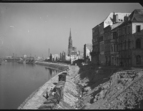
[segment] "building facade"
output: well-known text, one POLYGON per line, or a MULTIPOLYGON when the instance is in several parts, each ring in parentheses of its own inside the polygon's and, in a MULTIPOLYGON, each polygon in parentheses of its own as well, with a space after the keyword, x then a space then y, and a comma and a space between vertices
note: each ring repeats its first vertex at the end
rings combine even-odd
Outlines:
POLYGON ((143 66, 143 45, 142 47, 143 41, 143 30, 142 32, 143 28, 143 9, 135 9, 131 14, 129 17, 125 17, 125 22, 121 25, 118 27, 118 47, 119 57, 119 61, 120 65, 125 66, 143 66))
POLYGON ((112 28, 115 28, 115 26, 117 27, 118 25, 118 24, 122 23, 124 21, 124 17, 130 15, 130 13, 117 13, 113 12, 109 14, 105 20, 98 25, 93 28, 92 31, 92 37, 93 51, 91 53, 92 58, 92 62, 100 65, 117 65, 115 61, 117 61, 115 56, 116 55, 117 57, 117 48, 116 43, 117 39, 113 40, 115 39, 112 38, 116 36, 116 32, 112 32, 112 28), (113 57, 110 56, 112 55, 113 57), (114 25, 116 24, 117 24, 117 25, 114 25))
POLYGON ((111 58, 110 51, 110 47, 111 43, 110 45, 111 33, 111 26, 110 25, 105 28, 104 29, 104 34, 103 38, 105 45, 105 53, 104 53, 105 55, 105 59, 106 63, 104 64, 109 65, 111 65, 111 58))
POLYGON ((66 53, 63 51, 64 52, 60 53, 60 61, 66 61, 66 53))
POLYGON ((90 53, 91 55, 91 59, 92 63, 96 64, 97 66, 99 63, 99 29, 98 25, 96 26, 92 29, 92 52, 90 53))
POLYGON ((118 40, 117 42, 118 34, 118 28, 115 27, 119 27, 123 22, 119 22, 119 23, 114 24, 111 26, 111 30, 110 41, 110 55, 111 65, 118 66, 119 62, 118 60, 119 56, 119 54, 117 50, 117 46, 118 40))
POLYGON ((91 61, 91 57, 90 52, 92 52, 92 44, 84 44, 84 61, 86 62, 90 62, 91 61))

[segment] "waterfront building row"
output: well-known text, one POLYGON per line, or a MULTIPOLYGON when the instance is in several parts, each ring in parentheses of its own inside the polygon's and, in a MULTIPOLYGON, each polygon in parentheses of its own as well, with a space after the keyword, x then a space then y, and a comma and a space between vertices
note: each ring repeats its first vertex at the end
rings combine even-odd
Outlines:
POLYGON ((96 26, 92 29, 92 43, 93 49, 91 53, 91 61, 97 65, 102 65, 127 66, 143 66, 143 9, 136 9, 131 13, 117 13, 113 12, 109 14, 109 15, 103 22, 96 26))

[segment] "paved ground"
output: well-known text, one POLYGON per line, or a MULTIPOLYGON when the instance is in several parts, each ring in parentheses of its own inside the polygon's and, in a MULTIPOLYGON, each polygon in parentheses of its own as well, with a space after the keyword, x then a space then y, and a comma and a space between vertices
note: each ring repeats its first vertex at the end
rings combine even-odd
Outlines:
MULTIPOLYGON (((56 109, 75 109, 76 103, 78 100, 78 90, 76 84, 76 79, 75 79, 78 73, 79 69, 79 67, 75 66, 67 66, 69 67, 68 74, 66 78, 66 80, 63 92, 64 92, 63 95, 63 100, 57 105, 56 109)), ((47 88, 48 90, 55 85, 53 85, 54 82, 58 82, 58 75, 62 73, 62 72, 56 75, 47 82, 36 91, 29 96, 26 100, 18 109, 38 109, 38 107, 40 107, 46 99, 42 96, 46 90, 47 88)), ((65 72, 67 71, 62 71, 65 72)))
POLYGON ((60 72, 60 73, 56 75, 47 82, 42 86, 38 89, 40 90, 35 91, 35 93, 29 96, 25 101, 18 109, 37 109, 42 103, 43 105, 44 100, 45 102, 46 100, 43 96, 44 92, 48 89, 49 90, 52 88, 50 87, 54 87, 54 83, 53 85, 54 82, 58 82, 58 75, 64 72, 66 71, 64 71, 62 72, 60 72))

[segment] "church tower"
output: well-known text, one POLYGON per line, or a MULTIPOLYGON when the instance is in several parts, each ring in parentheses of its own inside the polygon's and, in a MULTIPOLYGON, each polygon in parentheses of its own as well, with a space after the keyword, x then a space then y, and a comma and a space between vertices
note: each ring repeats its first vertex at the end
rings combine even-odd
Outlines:
POLYGON ((69 39, 68 50, 68 56, 72 55, 71 54, 72 48, 72 40, 71 33, 71 29, 70 31, 69 39))

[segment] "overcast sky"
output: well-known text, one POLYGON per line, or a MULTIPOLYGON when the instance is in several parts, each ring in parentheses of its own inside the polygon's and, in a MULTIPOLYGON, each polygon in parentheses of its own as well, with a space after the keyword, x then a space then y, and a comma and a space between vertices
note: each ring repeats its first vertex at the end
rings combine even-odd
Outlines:
POLYGON ((143 7, 137 3, 0 3, 0 57, 8 55, 17 54, 17 56, 21 56, 24 54, 36 56, 44 56, 44 57, 48 56, 48 50, 50 47, 50 52, 54 54, 64 51, 67 53, 69 33, 71 27, 71 32, 72 36, 73 44, 78 50, 83 51, 83 45, 86 43, 92 43, 92 28, 103 21, 109 14, 111 12, 124 12, 131 13, 135 9, 140 9, 143 7))

